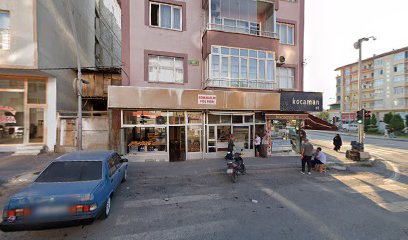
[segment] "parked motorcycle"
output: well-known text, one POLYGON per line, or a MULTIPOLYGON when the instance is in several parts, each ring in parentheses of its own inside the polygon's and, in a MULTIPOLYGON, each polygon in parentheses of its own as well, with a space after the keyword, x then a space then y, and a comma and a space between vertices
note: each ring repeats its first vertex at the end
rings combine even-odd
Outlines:
POLYGON ((242 155, 244 154, 240 153, 235 153, 234 152, 232 161, 228 161, 227 164, 227 171, 226 171, 228 176, 231 177, 232 182, 236 183, 238 175, 245 175, 246 173, 246 169, 243 160, 242 155))

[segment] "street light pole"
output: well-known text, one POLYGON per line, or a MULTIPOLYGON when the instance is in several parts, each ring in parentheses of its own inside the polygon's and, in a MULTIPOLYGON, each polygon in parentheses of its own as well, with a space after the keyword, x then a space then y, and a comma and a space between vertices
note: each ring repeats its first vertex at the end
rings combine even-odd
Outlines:
MULTIPOLYGON (((362 42, 365 41, 369 41, 370 38, 374 40, 376 40, 376 38, 372 36, 371 37, 365 38, 360 38, 354 45, 355 49, 358 49, 359 51, 358 71, 358 111, 362 110, 361 99, 361 75, 362 55, 362 42)), ((358 124, 358 142, 362 144, 364 144, 364 123, 365 121, 364 112, 363 110, 362 123, 360 124, 358 124)))

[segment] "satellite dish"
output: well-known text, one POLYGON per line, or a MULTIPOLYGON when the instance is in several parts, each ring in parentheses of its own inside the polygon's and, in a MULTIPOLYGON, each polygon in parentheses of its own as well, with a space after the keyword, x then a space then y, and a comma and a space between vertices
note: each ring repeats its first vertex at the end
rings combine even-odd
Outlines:
POLYGON ((279 59, 280 64, 281 63, 285 63, 285 59, 286 60, 284 56, 280 56, 279 59))

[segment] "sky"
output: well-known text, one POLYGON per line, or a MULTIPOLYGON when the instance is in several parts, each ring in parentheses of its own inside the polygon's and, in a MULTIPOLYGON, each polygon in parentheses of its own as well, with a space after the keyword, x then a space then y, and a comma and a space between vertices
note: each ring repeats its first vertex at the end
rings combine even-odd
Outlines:
POLYGON ((305 0, 305 49, 304 56, 306 64, 304 67, 304 91, 314 91, 323 92, 324 106, 335 102, 336 92, 336 84, 335 77, 339 74, 333 69, 358 61, 358 50, 354 49, 353 45, 359 38, 366 37, 375 36, 378 40, 363 43, 363 59, 386 52, 408 46, 408 29, 407 25, 408 21, 408 0, 305 0))

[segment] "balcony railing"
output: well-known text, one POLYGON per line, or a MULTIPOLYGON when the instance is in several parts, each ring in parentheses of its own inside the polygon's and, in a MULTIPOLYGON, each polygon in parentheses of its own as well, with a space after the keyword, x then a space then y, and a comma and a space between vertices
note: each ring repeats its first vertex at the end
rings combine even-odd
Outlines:
POLYGON ((258 29, 253 27, 252 27, 230 26, 221 24, 209 23, 208 23, 206 27, 206 30, 216 30, 234 33, 248 34, 249 35, 266 37, 271 38, 278 38, 278 34, 276 32, 264 31, 258 29))
POLYGON ((10 49, 10 36, 9 29, 1 29, 0 27, 0 50, 6 50, 10 49))
POLYGON ((214 79, 207 79, 205 82, 205 87, 212 87, 231 88, 235 88, 254 89, 278 90, 278 83, 273 81, 257 80, 234 80, 218 78, 216 79, 212 78, 214 79))

